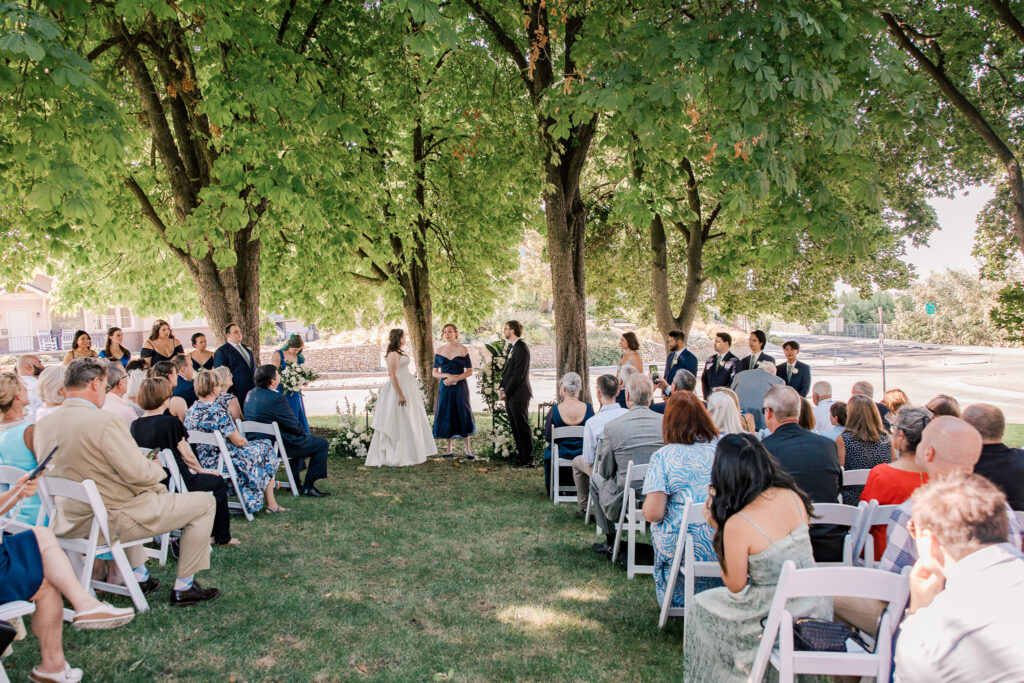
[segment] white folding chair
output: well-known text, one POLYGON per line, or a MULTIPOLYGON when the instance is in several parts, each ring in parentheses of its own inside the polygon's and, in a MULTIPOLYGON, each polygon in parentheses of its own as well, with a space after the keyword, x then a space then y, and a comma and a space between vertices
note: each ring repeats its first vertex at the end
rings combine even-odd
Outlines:
POLYGON ((819 503, 814 505, 814 515, 809 522, 809 526, 820 525, 835 525, 848 527, 848 531, 844 539, 843 558, 841 562, 818 562, 818 566, 853 566, 854 547, 868 510, 868 503, 862 502, 857 507, 840 504, 819 503))
POLYGON ((885 505, 879 505, 876 499, 869 502, 869 509, 862 526, 860 537, 855 545, 853 556, 856 560, 862 557, 865 566, 870 568, 876 567, 874 539, 870 533, 872 526, 879 525, 890 526, 892 512, 901 506, 895 504, 885 505))
POLYGON ((577 499, 575 483, 571 481, 567 484, 561 484, 561 467, 572 467, 572 459, 560 458, 557 440, 565 438, 578 438, 582 440, 584 431, 584 426, 552 427, 551 452, 551 458, 549 462, 551 486, 551 495, 554 506, 564 502, 576 503, 577 499))
POLYGON ((254 421, 236 420, 237 427, 246 439, 249 433, 261 434, 273 436, 276 449, 280 458, 281 465, 285 471, 293 495, 298 497, 299 493, 285 448, 283 439, 277 421, 268 424, 254 421))
POLYGON ((685 508, 673 559, 672 567, 661 606, 658 628, 663 629, 669 617, 684 616, 684 641, 687 624, 685 620, 688 609, 692 603, 695 595, 694 588, 696 578, 721 578, 721 569, 718 561, 695 561, 694 545, 695 539, 689 530, 691 525, 704 523, 703 512, 704 503, 688 502, 685 508), (675 585, 681 573, 683 575, 684 585, 684 607, 672 607, 672 601, 675 585))
MULTIPOLYGON (((156 452, 157 461, 169 472, 168 492, 173 493, 188 493, 187 489, 183 483, 177 463, 169 449, 164 449, 156 452)), ((151 558, 156 559, 161 566, 166 564, 172 535, 180 536, 180 530, 172 532, 167 532, 156 537, 157 543, 157 548, 146 547, 147 555, 151 558)), ((154 450, 140 447, 140 451, 147 456, 154 450)))
MULTIPOLYGON (((3 530, 10 533, 17 533, 29 530, 34 526, 45 526, 46 516, 46 512, 41 504, 34 525, 15 520, 12 516, 17 507, 14 508, 5 515, 10 518, 4 522, 3 530)), ((18 480, 26 474, 25 471, 12 466, 0 465, 0 488, 7 490, 15 485, 18 480)))
MULTIPOLYGON (((7 603, 0 604, 0 620, 8 621, 30 615, 34 613, 35 607, 34 603, 26 601, 15 601, 7 603)), ((9 683, 9 679, 2 664, 0 664, 0 683, 9 683)))
POLYGON ((643 566, 635 566, 635 540, 636 532, 646 533, 646 521, 642 515, 641 509, 637 505, 637 493, 634 487, 634 483, 642 484, 645 477, 648 465, 636 465, 630 460, 627 465, 627 469, 623 499, 618 522, 616 526, 616 534, 611 561, 616 562, 620 542, 623 530, 627 531, 628 536, 627 549, 627 578, 632 579, 637 573, 644 574, 653 574, 653 565, 643 566))
POLYGON ((229 479, 235 493, 237 501, 229 501, 228 505, 230 509, 240 510, 248 521, 253 521, 253 516, 246 506, 228 448, 222 434, 218 431, 210 433, 196 430, 188 430, 188 444, 193 445, 207 445, 216 447, 219 451, 218 463, 216 469, 224 478, 229 479))
POLYGON ((838 502, 843 503, 842 488, 850 486, 859 486, 863 487, 866 484, 870 469, 856 469, 852 470, 842 470, 842 479, 841 490, 838 496, 838 502))
POLYGON ((42 476, 39 480, 39 494, 49 520, 49 527, 53 526, 57 510, 56 498, 65 498, 89 505, 93 515, 90 531, 86 538, 71 538, 57 537, 58 543, 68 556, 72 566, 78 575, 81 585, 92 593, 97 589, 130 597, 139 612, 150 609, 124 550, 128 547, 145 544, 153 540, 149 537, 131 541, 111 541, 107 511, 94 481, 89 479, 78 482, 56 477, 42 476), (110 553, 126 585, 118 585, 91 579, 93 562, 97 556, 106 553, 110 553))
POLYGON ((748 683, 761 681, 769 663, 779 671, 780 683, 791 683, 797 674, 874 677, 878 682, 888 682, 891 668, 893 633, 900 620, 909 595, 909 581, 906 575, 859 567, 832 567, 797 569, 792 561, 786 561, 783 566, 748 683), (874 652, 868 652, 851 640, 847 641, 847 652, 794 651, 793 638, 793 616, 786 608, 787 600, 803 597, 851 597, 881 600, 889 603, 882 615, 877 635, 874 639, 874 652))

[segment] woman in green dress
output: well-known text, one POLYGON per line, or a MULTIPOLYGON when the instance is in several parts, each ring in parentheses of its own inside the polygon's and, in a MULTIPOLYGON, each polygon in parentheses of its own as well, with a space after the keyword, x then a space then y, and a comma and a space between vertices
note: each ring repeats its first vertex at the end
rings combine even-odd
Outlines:
MULTIPOLYGON (((724 436, 717 444, 704 518, 716 531, 713 543, 718 556, 725 587, 697 593, 689 610, 684 652, 684 681, 745 681, 750 673, 763 630, 762 620, 769 612, 783 563, 791 559, 798 568, 815 567, 807 525, 814 508, 808 498, 754 436, 744 433, 724 436)), ((814 597, 790 600, 787 608, 793 616, 832 619, 831 599, 814 597)))

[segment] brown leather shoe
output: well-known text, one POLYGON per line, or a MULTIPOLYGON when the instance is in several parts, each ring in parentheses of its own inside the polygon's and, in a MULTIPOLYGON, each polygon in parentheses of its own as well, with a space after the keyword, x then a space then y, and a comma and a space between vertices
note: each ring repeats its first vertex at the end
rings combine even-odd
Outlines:
POLYGON ((170 594, 170 604, 173 606, 188 606, 215 599, 220 595, 219 589, 213 588, 203 589, 197 582, 193 582, 193 585, 187 590, 172 590, 170 594))
POLYGON ((155 592, 159 586, 159 581, 156 577, 150 576, 150 578, 145 581, 139 582, 139 586, 144 596, 145 595, 149 595, 155 592))

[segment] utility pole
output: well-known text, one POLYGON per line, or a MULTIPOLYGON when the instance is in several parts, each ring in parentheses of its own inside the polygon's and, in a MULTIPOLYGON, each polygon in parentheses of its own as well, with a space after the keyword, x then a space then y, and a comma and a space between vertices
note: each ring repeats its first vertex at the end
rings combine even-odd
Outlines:
POLYGON ((884 342, 885 338, 884 329, 883 308, 880 306, 878 307, 879 323, 880 328, 879 333, 879 347, 882 370, 882 388, 883 396, 886 391, 886 380, 885 357, 884 342))

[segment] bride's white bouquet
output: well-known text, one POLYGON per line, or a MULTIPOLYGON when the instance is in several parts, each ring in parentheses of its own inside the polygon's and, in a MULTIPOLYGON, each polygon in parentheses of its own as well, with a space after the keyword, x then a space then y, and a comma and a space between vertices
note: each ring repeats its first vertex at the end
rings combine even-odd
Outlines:
POLYGON ((282 389, 287 392, 296 392, 301 390, 303 386, 320 378, 319 374, 311 368, 303 364, 288 364, 280 373, 280 381, 282 389))

